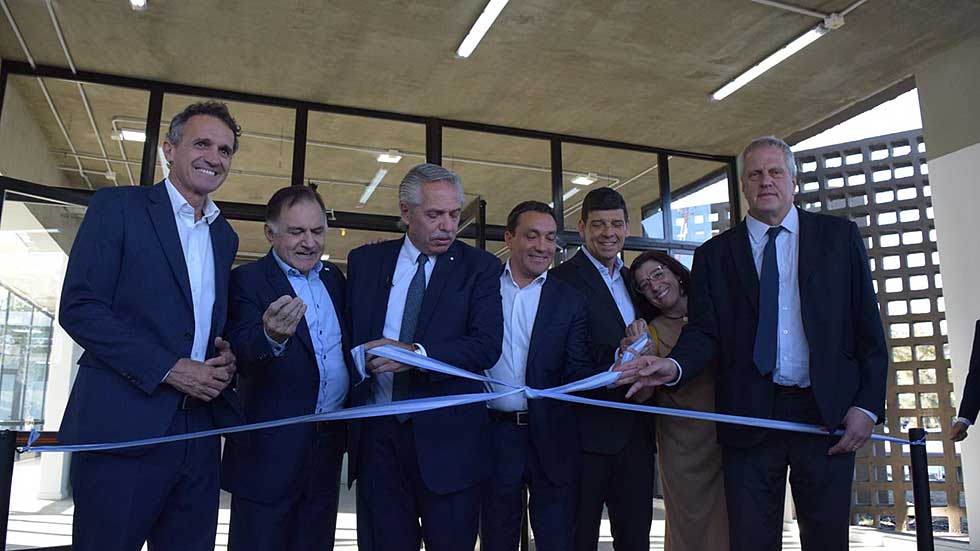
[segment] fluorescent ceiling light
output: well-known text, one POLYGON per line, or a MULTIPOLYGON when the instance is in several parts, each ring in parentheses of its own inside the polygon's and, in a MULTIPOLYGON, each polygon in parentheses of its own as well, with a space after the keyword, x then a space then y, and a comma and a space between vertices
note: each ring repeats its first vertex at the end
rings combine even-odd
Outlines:
POLYGON ((374 176, 363 192, 359 200, 360 205, 366 204, 375 190, 378 186, 383 178, 389 170, 385 168, 380 168, 375 174, 374 176))
POLYGON ((398 151, 399 150, 391 149, 386 152, 379 154, 377 158, 377 162, 395 164, 399 162, 403 158, 398 151))
POLYGON ((490 0, 481 14, 457 49, 456 56, 460 58, 466 58, 470 56, 506 5, 509 0, 490 0))
POLYGON ((111 137, 116 140, 135 142, 146 142, 146 137, 145 132, 133 130, 120 130, 122 131, 112 133, 111 137))
POLYGON ((713 101, 719 101, 725 98, 773 67, 814 42, 828 32, 828 27, 821 23, 797 38, 784 47, 775 52, 710 95, 713 101))
POLYGON ((146 9, 147 5, 147 0, 129 0, 131 5, 132 9, 138 11, 142 11, 146 9))
POLYGON ((328 254, 324 254, 321 256, 321 260, 323 261, 327 261, 330 259, 330 255, 328 254))
POLYGON ((587 186, 593 183, 598 180, 598 174, 589 172, 591 173, 585 174, 581 174, 573 178, 571 181, 574 184, 582 186, 587 186))
POLYGON ((572 188, 564 194, 563 195, 563 200, 568 200, 568 199, 576 194, 581 191, 581 188, 575 187, 577 188, 572 188))

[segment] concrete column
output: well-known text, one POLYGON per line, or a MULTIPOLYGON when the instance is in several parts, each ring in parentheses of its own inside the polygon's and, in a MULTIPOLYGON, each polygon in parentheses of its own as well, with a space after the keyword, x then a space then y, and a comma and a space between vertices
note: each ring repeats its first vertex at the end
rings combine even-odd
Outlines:
MULTIPOLYGON (((980 317, 980 297, 977 282, 980 271, 980 249, 977 244, 978 218, 980 211, 980 65, 980 38, 972 38, 918 66, 915 75, 922 113, 943 286, 955 393, 961 397, 968 367, 975 321, 980 317)), ((962 446, 962 462, 968 519, 971 530, 971 549, 980 549, 980 429, 975 429, 962 446)), ((954 479, 954 473, 947 473, 948 479, 954 479)))

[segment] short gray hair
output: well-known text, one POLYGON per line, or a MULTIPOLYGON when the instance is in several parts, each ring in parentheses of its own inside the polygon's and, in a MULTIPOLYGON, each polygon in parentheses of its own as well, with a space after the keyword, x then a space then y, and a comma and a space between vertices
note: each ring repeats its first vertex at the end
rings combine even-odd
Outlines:
POLYGON ((791 178, 795 179, 797 175, 797 167, 794 154, 792 150, 788 144, 775 136, 770 135, 768 136, 758 137, 750 142, 739 155, 737 159, 737 164, 740 178, 744 176, 744 164, 745 158, 750 152, 763 147, 776 147, 782 150, 786 167, 789 173, 791 178))
POLYGON ((421 188, 423 184, 432 182, 447 181, 453 184, 457 191, 461 207, 465 199, 462 184, 458 175, 454 172, 439 165, 425 162, 410 169, 401 182, 399 188, 399 201, 410 206, 417 206, 421 204, 421 188))
POLYGON ((242 131, 240 127, 230 113, 226 104, 218 101, 202 101, 190 105, 171 119, 165 140, 175 146, 181 143, 183 128, 187 121, 194 116, 201 115, 210 116, 220 120, 234 133, 233 153, 238 151, 239 141, 242 131))

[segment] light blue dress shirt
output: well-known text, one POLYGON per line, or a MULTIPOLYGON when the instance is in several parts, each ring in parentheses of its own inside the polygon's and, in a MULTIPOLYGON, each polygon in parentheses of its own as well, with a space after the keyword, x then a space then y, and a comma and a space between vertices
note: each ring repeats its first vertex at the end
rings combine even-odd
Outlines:
MULTIPOLYGON (((341 408, 348 392, 349 377, 343 354, 341 330, 336 312, 328 291, 319 275, 321 270, 328 269, 319 261, 306 276, 287 264, 273 251, 273 257, 286 275, 289 282, 296 295, 306 304, 305 320, 309 330, 319 373, 319 387, 315 413, 331 412, 341 408)), ((289 338, 280 345, 266 335, 274 356, 281 356, 290 340, 289 338)))
MULTIPOLYGON (((780 224, 784 229, 775 237, 776 257, 779 275, 776 363, 773 373, 773 382, 783 386, 794 386, 805 388, 810 386, 809 363, 809 348, 803 326, 800 302, 800 293, 798 281, 799 235, 799 214, 795 208, 791 208, 780 224)), ((756 219, 749 214, 746 218, 749 239, 757 274, 761 279, 761 269, 764 250, 768 240, 767 232, 770 226, 756 219)))
POLYGON ((622 317, 624 324, 628 326, 636 319, 634 307, 625 282, 622 276, 621 271, 624 265, 623 260, 617 256, 615 260, 615 267, 611 276, 609 272, 609 269, 590 254, 586 247, 583 246, 580 250, 592 263, 598 271, 611 294, 622 317))

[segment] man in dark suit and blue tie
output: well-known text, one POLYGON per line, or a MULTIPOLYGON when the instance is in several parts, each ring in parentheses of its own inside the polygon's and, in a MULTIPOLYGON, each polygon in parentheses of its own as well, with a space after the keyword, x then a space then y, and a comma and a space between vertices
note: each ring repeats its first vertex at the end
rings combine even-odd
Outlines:
POLYGON ((848 527, 855 452, 868 441, 874 425, 883 419, 887 370, 887 350, 863 241, 855 224, 846 219, 810 213, 793 208, 796 164, 790 147, 775 137, 762 137, 751 142, 739 157, 743 193, 750 210, 744 222, 703 244, 695 253, 688 323, 668 359, 645 356, 621 366, 623 384, 634 383, 629 393, 644 392, 659 384, 682 384, 716 361, 720 362, 716 410, 722 413, 783 420, 845 429, 842 437, 833 437, 719 424, 732 550, 780 549, 787 466, 804 550, 840 550, 848 548, 848 527))
MULTIPOLYGON (((571 404, 549 399, 529 400, 522 394, 495 399, 489 405, 492 441, 492 474, 485 483, 481 521, 481 549, 485 551, 518 551, 523 513, 522 498, 526 485, 530 492, 529 509, 536 548, 542 551, 571 551, 581 456, 575 411, 571 404)), ((511 252, 500 280, 504 318, 504 335, 501 357, 487 375, 512 385, 542 389, 556 387, 591 375, 593 370, 588 358, 587 314, 584 296, 573 287, 547 273, 555 255, 557 226, 551 207, 538 201, 527 201, 517 205, 508 216, 504 239, 511 252)), ((513 387, 501 386, 491 390, 506 391, 513 387)))
MULTIPOLYGON (((492 367, 500 355, 503 327, 499 279, 501 263, 492 255, 455 240, 464 194, 458 175, 436 164, 422 164, 411 169, 401 182, 399 189, 401 221, 407 229, 405 238, 357 248, 348 255, 348 308, 354 346, 364 344, 367 350, 385 344, 399 346, 478 374, 492 367)), ((490 471, 487 405, 479 403, 408 415, 375 418, 351 425, 351 478, 357 480, 358 524, 358 548, 364 551, 417 551, 422 540, 429 551, 455 551, 474 548, 478 523, 481 482, 490 471)), ((428 372, 369 354, 367 368, 370 378, 352 388, 352 405, 389 403, 398 400, 483 392, 480 382, 428 372)))
MULTIPOLYGON (((239 239, 209 196, 226 180, 241 131, 223 103, 207 102, 191 105, 172 119, 162 151, 170 165, 169 177, 153 187, 122 187, 99 190, 93 197, 72 248, 61 298, 60 324, 84 350, 58 437, 63 444, 123 441, 199 431, 242 422, 237 395, 228 388, 237 367, 228 343, 221 339, 227 314, 228 278, 239 239)), ((106 452, 74 453, 71 480, 75 506, 72 548, 78 550, 140 550, 145 540, 151 549, 210 550, 214 548, 218 509, 220 439, 213 437, 106 452)))
MULTIPOLYGON (((344 322, 346 281, 338 267, 322 259, 327 228, 324 202, 317 192, 306 186, 291 186, 278 190, 268 202, 264 232, 273 249, 262 259, 235 269, 231 276, 227 338, 237 352, 238 378, 237 387, 248 423, 333 411, 344 407, 350 380, 347 329, 344 322)), ((222 487, 233 494, 228 547, 233 551, 333 549, 342 461, 347 435, 345 422, 316 422, 259 430, 226 442, 222 466, 222 487)))

